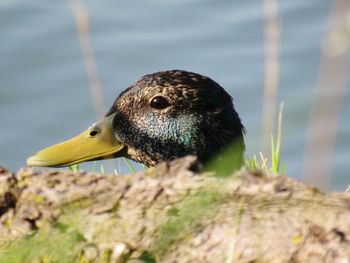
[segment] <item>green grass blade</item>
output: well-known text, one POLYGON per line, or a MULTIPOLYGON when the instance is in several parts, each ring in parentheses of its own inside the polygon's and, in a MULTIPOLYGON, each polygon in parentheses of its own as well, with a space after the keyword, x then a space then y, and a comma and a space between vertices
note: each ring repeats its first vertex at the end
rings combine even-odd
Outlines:
POLYGON ((135 167, 134 167, 130 161, 126 158, 123 158, 123 159, 129 168, 132 173, 135 173, 136 171, 135 167))
POLYGON ((103 162, 101 162, 100 167, 100 172, 101 174, 105 174, 105 171, 103 162))
POLYGON ((72 165, 68 167, 70 171, 74 172, 78 172, 80 168, 79 164, 76 164, 72 165))

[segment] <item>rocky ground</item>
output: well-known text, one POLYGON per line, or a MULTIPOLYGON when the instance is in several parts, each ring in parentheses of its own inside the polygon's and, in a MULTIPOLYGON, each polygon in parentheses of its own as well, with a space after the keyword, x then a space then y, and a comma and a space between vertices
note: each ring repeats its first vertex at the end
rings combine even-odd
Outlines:
POLYGON ((314 188, 284 176, 263 175, 259 173, 249 173, 243 169, 230 177, 220 177, 206 173, 201 175, 196 157, 187 157, 173 161, 169 164, 163 163, 142 173, 138 173, 132 176, 108 176, 95 173, 60 171, 47 172, 25 168, 14 174, 3 168, 0 169, 0 262, 350 262, 350 195, 343 193, 324 194, 314 188))

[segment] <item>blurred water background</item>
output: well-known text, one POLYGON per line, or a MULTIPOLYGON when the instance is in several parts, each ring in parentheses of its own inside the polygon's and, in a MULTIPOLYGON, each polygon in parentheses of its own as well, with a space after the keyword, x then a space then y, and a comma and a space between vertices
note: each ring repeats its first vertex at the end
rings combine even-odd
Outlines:
MULTIPOLYGON (((284 101, 282 152, 282 162, 287 164, 287 175, 301 179, 310 171, 314 171, 313 183, 318 184, 319 171, 326 171, 327 178, 324 188, 343 191, 350 183, 350 100, 349 83, 346 77, 350 72, 346 62, 350 59, 349 53, 350 33, 350 13, 346 9, 347 16, 335 29, 339 36, 335 36, 336 52, 332 55, 345 63, 334 63, 343 71, 327 66, 326 40, 330 33, 330 20, 336 1, 324 0, 313 1, 283 0, 277 2, 277 9, 270 20, 266 8, 267 0, 235 0, 209 1, 205 0, 171 1, 152 0, 148 1, 85 1, 77 2, 83 9, 74 8, 74 1, 20 0, 0 0, 0 119, 1 123, 0 150, 0 164, 14 171, 25 165, 25 161, 28 156, 38 150, 76 135, 98 119, 91 96, 90 85, 77 29, 76 17, 80 17, 91 38, 91 45, 98 71, 98 76, 103 92, 106 111, 120 92, 144 74, 167 69, 183 69, 209 76, 223 86, 235 98, 235 105, 246 127, 247 157, 258 153, 264 146, 261 142, 264 117, 263 113, 270 104, 266 97, 264 89, 268 84, 269 46, 272 55, 272 84, 278 87, 272 110, 277 113, 280 102, 284 101), (343 80, 341 89, 334 88, 332 78, 334 74, 343 80), (315 147, 324 143, 329 146, 325 150, 315 147), (328 126, 335 128, 330 140, 328 126), (327 83, 323 78, 328 76, 332 77, 327 83), (326 112, 336 109, 333 115, 326 112), (88 15, 88 21, 84 20, 84 15, 88 15), (318 125, 312 125, 314 118, 318 125), (273 57, 277 53, 277 62, 273 57)), ((106 169, 120 168, 125 172, 129 172, 124 161, 106 162, 106 169)), ((91 163, 83 165, 83 169, 91 169, 91 163)), ((270 120, 277 119, 270 111, 270 120)), ((344 8, 337 9, 344 13, 344 8)))

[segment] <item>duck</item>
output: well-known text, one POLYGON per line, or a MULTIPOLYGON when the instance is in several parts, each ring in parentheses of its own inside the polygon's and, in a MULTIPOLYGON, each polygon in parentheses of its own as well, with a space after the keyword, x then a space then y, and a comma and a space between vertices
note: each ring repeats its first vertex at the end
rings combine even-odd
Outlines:
POLYGON ((149 167, 154 166, 161 162, 166 162, 188 155, 196 155, 201 163, 205 163, 216 158, 229 147, 234 147, 232 161, 238 169, 242 164, 245 148, 244 137, 245 129, 234 106, 232 97, 216 82, 208 77, 192 72, 181 70, 166 70, 144 75, 120 94, 116 99, 102 120, 92 125, 80 134, 68 140, 41 150, 27 159, 27 166, 62 167, 89 161, 123 157, 142 163, 149 167))

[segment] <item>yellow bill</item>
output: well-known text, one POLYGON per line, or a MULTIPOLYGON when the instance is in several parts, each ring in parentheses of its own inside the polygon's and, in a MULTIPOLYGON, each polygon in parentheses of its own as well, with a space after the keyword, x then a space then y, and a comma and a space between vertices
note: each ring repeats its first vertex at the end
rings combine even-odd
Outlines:
POLYGON ((79 163, 93 160, 114 158, 116 154, 124 148, 124 145, 117 140, 113 131, 112 123, 114 115, 110 115, 101 121, 92 126, 79 135, 71 139, 44 149, 27 159, 27 165, 32 166, 59 167, 64 166, 68 166, 79 163))

